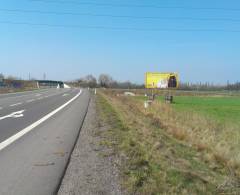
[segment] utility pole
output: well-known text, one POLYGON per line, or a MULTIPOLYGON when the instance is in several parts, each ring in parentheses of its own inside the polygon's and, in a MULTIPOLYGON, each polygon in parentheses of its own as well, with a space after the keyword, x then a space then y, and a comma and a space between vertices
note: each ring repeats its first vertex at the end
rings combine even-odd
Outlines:
POLYGON ((43 80, 46 80, 46 73, 44 73, 43 76, 43 80))

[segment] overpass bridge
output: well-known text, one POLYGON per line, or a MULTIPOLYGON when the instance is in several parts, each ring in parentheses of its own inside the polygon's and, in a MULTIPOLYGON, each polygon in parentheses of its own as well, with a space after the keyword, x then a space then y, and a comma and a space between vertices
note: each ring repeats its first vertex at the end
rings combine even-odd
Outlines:
POLYGON ((64 84, 62 81, 44 80, 36 80, 37 84, 38 82, 38 87, 41 88, 64 88, 65 85, 64 84))
POLYGON ((46 80, 35 80, 31 81, 21 80, 3 79, 1 80, 0 81, 0 88, 6 88, 10 89, 13 88, 17 89, 24 88, 71 88, 67 85, 63 83, 65 82, 62 81, 46 80))

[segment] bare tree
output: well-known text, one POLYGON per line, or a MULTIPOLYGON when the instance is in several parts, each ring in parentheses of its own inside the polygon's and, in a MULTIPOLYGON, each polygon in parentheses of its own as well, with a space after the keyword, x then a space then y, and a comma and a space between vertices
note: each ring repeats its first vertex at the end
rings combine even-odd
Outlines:
POLYGON ((92 75, 88 75, 84 77, 79 79, 78 82, 78 84, 82 87, 88 87, 93 88, 97 86, 97 82, 96 78, 92 75))
POLYGON ((96 78, 92 75, 87 75, 84 79, 88 86, 88 87, 93 88, 97 86, 97 82, 96 78))
POLYGON ((6 79, 11 80, 23 80, 21 78, 14 76, 10 75, 6 77, 8 78, 6 79))
POLYGON ((111 76, 106 74, 101 74, 99 77, 98 81, 100 86, 100 87, 104 87, 108 88, 111 87, 111 86, 114 82, 111 76))
POLYGON ((1 72, 0 74, 0 82, 3 81, 4 77, 4 76, 1 72))

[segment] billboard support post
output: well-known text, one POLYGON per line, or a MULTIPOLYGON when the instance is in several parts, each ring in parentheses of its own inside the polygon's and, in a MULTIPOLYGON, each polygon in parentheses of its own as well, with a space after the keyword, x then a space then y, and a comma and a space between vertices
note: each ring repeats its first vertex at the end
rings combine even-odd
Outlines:
POLYGON ((169 91, 168 89, 168 92, 165 96, 165 102, 170 104, 173 103, 173 96, 170 89, 169 91))
POLYGON ((151 94, 148 98, 153 101, 155 98, 154 90, 157 89, 161 90, 162 89, 167 89, 167 94, 165 94, 165 102, 168 103, 173 103, 173 100, 172 89, 177 89, 179 84, 179 80, 178 75, 177 73, 162 73, 158 72, 150 73, 152 72, 147 72, 145 75, 145 88, 147 89, 151 89, 151 94))

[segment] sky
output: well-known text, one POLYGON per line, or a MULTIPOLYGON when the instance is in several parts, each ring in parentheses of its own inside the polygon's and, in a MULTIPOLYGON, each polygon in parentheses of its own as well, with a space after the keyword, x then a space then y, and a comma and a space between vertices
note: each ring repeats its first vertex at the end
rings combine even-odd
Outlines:
POLYGON ((207 82, 219 84, 238 81, 240 72, 240 0, 203 0, 199 1, 191 0, 100 0, 0 0, 0 72, 6 75, 13 75, 27 80, 30 74, 31 78, 42 79, 45 72, 47 79, 68 81, 82 77, 90 73, 97 77, 102 73, 110 74, 115 79, 121 81, 130 81, 138 83, 144 83, 144 72, 178 72, 181 82, 207 82))

